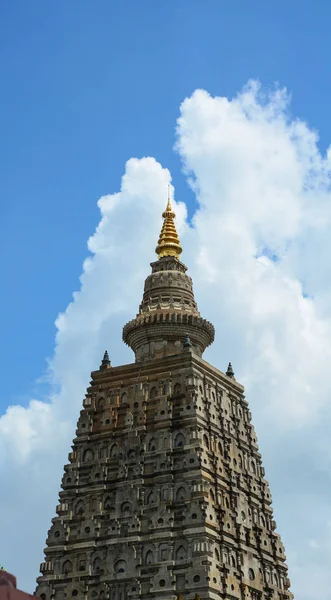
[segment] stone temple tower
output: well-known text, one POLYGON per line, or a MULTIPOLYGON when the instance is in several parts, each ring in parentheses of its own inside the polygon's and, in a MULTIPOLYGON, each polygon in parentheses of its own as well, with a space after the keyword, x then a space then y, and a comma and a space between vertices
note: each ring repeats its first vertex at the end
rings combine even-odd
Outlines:
POLYGON ((181 249, 174 222, 175 215, 169 201, 163 216, 164 221, 156 251, 158 259, 151 264, 151 274, 146 278, 143 297, 137 316, 123 327, 123 340, 135 352, 135 363, 112 368, 107 351, 99 369, 94 372, 84 400, 68 464, 64 468, 59 501, 49 532, 36 594, 43 600, 69 600, 73 597, 83 600, 267 600, 292 600, 283 544, 276 530, 270 492, 243 388, 236 380, 230 363, 225 374, 202 359, 204 349, 214 341, 214 326, 200 316, 186 267, 179 259, 181 249))

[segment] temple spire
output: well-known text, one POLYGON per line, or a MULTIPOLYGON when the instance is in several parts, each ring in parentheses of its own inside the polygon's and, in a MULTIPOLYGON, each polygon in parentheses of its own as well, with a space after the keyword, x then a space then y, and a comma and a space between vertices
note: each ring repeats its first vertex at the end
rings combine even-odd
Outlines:
POLYGON ((171 189, 169 184, 168 189, 168 200, 166 209, 163 213, 162 216, 164 220, 157 246, 156 251, 159 259, 165 256, 172 256, 178 259, 182 251, 179 239, 174 222, 175 214, 172 209, 171 202, 171 189))

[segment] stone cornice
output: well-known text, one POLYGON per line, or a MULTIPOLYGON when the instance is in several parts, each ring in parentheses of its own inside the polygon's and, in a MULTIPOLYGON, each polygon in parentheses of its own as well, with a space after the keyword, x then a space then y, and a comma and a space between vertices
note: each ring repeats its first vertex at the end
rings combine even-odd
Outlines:
POLYGON ((151 360, 143 364, 135 363, 112 367, 104 371, 96 370, 91 373, 92 381, 92 385, 110 385, 121 387, 121 383, 124 379, 126 382, 130 381, 132 385, 153 379, 161 375, 165 378, 173 376, 175 370, 178 372, 195 367, 200 370, 203 374, 207 374, 216 379, 228 390, 242 397, 244 390, 244 386, 192 352, 187 351, 183 351, 180 355, 172 355, 159 359, 151 360))

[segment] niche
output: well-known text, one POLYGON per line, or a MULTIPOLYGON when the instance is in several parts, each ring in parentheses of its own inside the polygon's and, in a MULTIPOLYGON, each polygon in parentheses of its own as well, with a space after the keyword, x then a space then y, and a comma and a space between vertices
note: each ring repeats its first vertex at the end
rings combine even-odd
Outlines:
POLYGON ((72 572, 72 564, 70 560, 65 560, 62 567, 62 573, 64 574, 68 574, 72 572))
POLYGON ((148 448, 148 450, 151 451, 155 451, 156 449, 156 440, 157 439, 153 438, 149 441, 148 448))
POLYGON ((210 447, 208 438, 206 434, 204 435, 203 436, 203 441, 204 445, 207 447, 208 451, 210 447))
POLYGON ((180 383, 176 383, 174 387, 174 395, 179 395, 181 392, 181 385, 180 383))
POLYGON ((176 435, 175 440, 174 447, 177 448, 183 447, 185 444, 185 436, 181 432, 176 435))
POLYGON ((132 510, 130 501, 129 503, 127 500, 126 502, 122 503, 121 508, 121 512, 126 515, 127 515, 131 514, 131 510, 132 510))
POLYGON ((86 449, 83 455, 83 462, 89 462, 93 461, 94 457, 94 454, 92 450, 90 449, 86 449))
POLYGON ((75 514, 78 515, 82 515, 84 512, 84 504, 83 500, 80 500, 76 503, 75 508, 75 514))
POLYGON ((147 504, 156 504, 156 497, 153 491, 152 491, 148 494, 147 499, 147 504))
POLYGON ((111 447, 110 452, 110 457, 114 458, 117 457, 118 453, 118 448, 117 444, 113 444, 111 447))
POLYGON ((183 545, 180 545, 177 549, 175 554, 175 558, 177 561, 186 559, 187 554, 185 549, 183 545))
POLYGON ((101 559, 98 557, 96 557, 93 562, 92 568, 93 568, 94 573, 100 573, 101 567, 101 559))
POLYGON ((153 563, 153 554, 151 550, 148 550, 145 557, 145 565, 149 565, 153 563))
POLYGON ((186 494, 185 488, 183 486, 179 488, 178 489, 176 493, 176 501, 181 501, 185 500, 186 494))
POLYGON ((154 400, 153 399, 157 396, 157 388, 154 386, 153 386, 150 391, 150 395, 149 393, 150 399, 154 400))
POLYGON ((114 570, 116 574, 122 574, 126 572, 127 568, 127 564, 125 560, 121 559, 117 561, 114 566, 114 570))

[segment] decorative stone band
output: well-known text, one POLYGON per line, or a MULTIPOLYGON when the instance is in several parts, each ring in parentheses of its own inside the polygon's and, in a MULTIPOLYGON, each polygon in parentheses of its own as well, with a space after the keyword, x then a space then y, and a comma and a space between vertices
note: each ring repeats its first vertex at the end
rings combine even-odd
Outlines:
POLYGON ((143 362, 149 360, 171 355, 178 354, 183 350, 183 344, 186 336, 189 336, 192 346, 192 350, 200 356, 204 351, 214 340, 215 331, 213 325, 208 321, 200 317, 176 312, 169 312, 165 313, 159 312, 152 315, 140 315, 125 325, 123 329, 123 341, 135 352, 136 362, 143 362))

